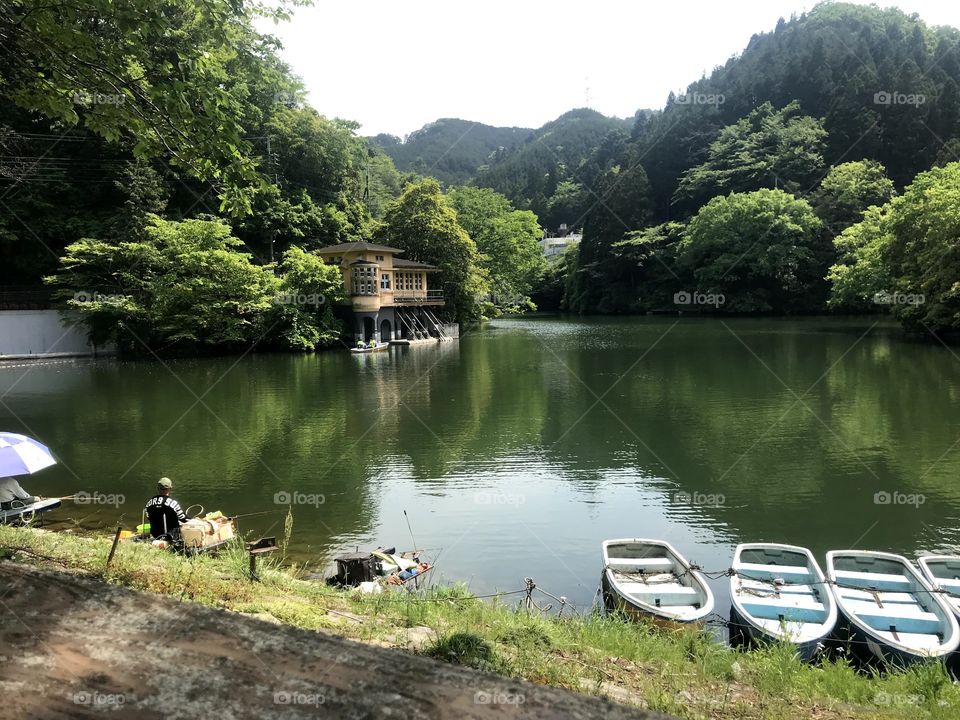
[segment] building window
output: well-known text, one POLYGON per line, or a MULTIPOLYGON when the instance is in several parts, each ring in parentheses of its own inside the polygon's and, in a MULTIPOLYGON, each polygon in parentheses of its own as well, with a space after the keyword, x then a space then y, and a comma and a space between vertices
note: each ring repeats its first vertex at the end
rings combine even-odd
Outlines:
POLYGON ((381 280, 380 285, 381 289, 390 290, 390 277, 389 273, 381 273, 381 280))
POLYGON ((375 295, 379 293, 376 287, 376 277, 374 268, 367 267, 365 268, 354 268, 352 275, 352 293, 355 295, 375 295))
POLYGON ((384 261, 384 256, 382 255, 376 255, 375 257, 376 261, 384 261))
POLYGON ((423 290, 423 273, 415 273, 415 290, 423 290))

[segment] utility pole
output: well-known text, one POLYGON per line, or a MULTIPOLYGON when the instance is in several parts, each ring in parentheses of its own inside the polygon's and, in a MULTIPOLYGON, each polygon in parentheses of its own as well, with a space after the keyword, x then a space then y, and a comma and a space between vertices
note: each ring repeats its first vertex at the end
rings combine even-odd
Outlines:
MULTIPOLYGON (((272 172, 273 182, 279 187, 276 170, 273 159, 270 134, 266 136, 269 167, 272 172)), ((275 228, 271 225, 270 232, 269 258, 272 265, 274 262, 275 228)))

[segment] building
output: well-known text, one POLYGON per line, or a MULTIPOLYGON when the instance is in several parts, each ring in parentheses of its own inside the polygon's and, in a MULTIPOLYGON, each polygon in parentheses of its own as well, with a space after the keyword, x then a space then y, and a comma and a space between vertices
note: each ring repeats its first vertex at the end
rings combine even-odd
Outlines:
POLYGON ((567 235, 554 237, 544 237, 539 241, 543 251, 544 255, 547 259, 563 254, 570 245, 578 245, 582 238, 581 234, 571 234, 567 235))
POLYGON ((372 338, 378 342, 428 340, 444 340, 457 336, 456 325, 445 325, 435 316, 435 309, 444 305, 442 290, 429 289, 429 277, 438 270, 434 265, 397 257, 403 253, 402 249, 366 242, 349 242, 326 247, 316 251, 326 262, 341 268, 347 301, 344 308, 355 341, 369 342, 372 338))

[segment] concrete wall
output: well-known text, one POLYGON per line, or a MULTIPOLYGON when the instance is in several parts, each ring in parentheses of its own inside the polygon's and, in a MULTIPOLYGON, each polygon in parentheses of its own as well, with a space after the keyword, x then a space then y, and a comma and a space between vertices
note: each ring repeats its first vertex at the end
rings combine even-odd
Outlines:
POLYGON ((35 357, 49 357, 98 354, 111 352, 109 348, 94 348, 87 340, 85 331, 81 328, 65 326, 57 310, 23 310, 21 311, 0 311, 0 359, 17 359, 35 357))

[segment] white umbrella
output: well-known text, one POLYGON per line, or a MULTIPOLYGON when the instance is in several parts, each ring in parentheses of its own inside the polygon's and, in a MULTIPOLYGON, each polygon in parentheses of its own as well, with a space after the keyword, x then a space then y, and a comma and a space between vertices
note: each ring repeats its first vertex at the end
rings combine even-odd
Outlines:
POLYGON ((12 433, 0 432, 0 477, 13 476, 31 474, 57 463, 46 446, 33 439, 23 435, 12 433))

